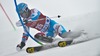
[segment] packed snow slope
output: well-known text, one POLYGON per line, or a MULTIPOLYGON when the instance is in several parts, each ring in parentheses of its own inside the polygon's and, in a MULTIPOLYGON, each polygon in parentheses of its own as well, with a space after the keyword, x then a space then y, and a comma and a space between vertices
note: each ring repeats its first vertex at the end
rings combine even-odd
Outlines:
MULTIPOLYGON (((82 43, 75 45, 70 46, 62 48, 59 47, 46 50, 38 52, 31 54, 29 54, 25 52, 25 48, 27 48, 29 46, 35 46, 39 45, 30 38, 28 40, 26 44, 27 44, 22 51, 18 52, 16 50, 16 45, 20 43, 23 31, 23 28, 21 27, 17 28, 15 24, 19 19, 15 9, 14 2, 13 0, 0 0, 0 2, 4 8, 16 28, 16 30, 14 30, 4 13, 2 9, 1 8, 0 6, 0 56, 100 56, 100 25, 99 26, 100 22, 100 7, 99 5, 100 1, 98 0, 69 0, 71 1, 67 0, 47 0, 49 1, 45 0, 33 0, 35 1, 31 0, 30 1, 28 0, 17 0, 19 4, 19 2, 24 2, 28 4, 30 8, 36 8, 42 12, 46 15, 50 17, 58 15, 61 15, 62 17, 58 19, 59 18, 50 18, 53 19, 64 26, 65 28, 69 30, 70 28, 72 31, 75 30, 84 29, 87 34, 85 38, 84 35, 82 38, 80 37, 74 40, 77 40, 75 41, 89 38, 97 38, 97 39, 82 43)), ((33 37, 35 33, 36 35, 37 30, 33 29, 32 28, 30 33, 33 37)))

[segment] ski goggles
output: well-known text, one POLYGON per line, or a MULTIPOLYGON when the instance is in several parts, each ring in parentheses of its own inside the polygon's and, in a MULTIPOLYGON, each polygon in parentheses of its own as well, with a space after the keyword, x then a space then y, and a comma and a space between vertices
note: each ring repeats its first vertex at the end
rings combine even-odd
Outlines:
POLYGON ((26 8, 19 11, 20 14, 27 13, 29 9, 26 7, 26 8))

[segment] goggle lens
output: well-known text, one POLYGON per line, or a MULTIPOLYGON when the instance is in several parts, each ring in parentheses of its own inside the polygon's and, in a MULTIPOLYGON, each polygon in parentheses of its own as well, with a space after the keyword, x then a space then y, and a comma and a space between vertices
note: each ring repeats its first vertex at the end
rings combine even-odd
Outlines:
POLYGON ((28 12, 28 8, 26 6, 26 8, 18 12, 21 14, 28 12))

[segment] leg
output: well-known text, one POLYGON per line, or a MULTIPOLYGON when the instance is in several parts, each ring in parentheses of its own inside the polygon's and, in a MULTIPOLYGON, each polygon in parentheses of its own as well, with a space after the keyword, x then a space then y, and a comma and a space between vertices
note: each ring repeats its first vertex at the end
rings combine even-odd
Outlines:
POLYGON ((46 34, 41 32, 36 34, 35 33, 35 37, 34 35, 35 39, 39 40, 43 42, 47 42, 50 43, 54 40, 53 39, 48 37, 49 36, 44 35, 46 34))
POLYGON ((55 33, 59 35, 59 36, 63 38, 67 37, 68 34, 66 33, 70 32, 66 30, 63 26, 59 24, 55 24, 53 28, 55 29, 55 33))
POLYGON ((71 33, 71 30, 69 30, 67 31, 63 26, 59 24, 55 24, 54 27, 56 35, 57 34, 61 37, 65 39, 66 38, 68 40, 73 40, 70 36, 69 38, 69 34, 71 33))
MULTIPOLYGON (((58 25, 59 27, 57 29, 58 35, 63 38, 65 38, 69 40, 72 40, 79 37, 80 35, 81 37, 82 31, 70 31, 72 30, 66 31, 62 25, 58 25)), ((56 25, 56 27, 57 27, 57 26, 56 25)))
POLYGON ((67 36, 62 36, 63 33, 68 32, 70 31, 67 31, 64 27, 53 20, 50 21, 50 26, 48 30, 48 31, 53 33, 52 37, 56 37, 58 34, 60 37, 64 37, 63 38, 67 36))

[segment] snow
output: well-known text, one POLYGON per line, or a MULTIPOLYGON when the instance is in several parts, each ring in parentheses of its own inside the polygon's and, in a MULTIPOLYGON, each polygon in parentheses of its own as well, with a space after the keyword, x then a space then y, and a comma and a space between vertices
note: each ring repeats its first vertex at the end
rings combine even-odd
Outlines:
MULTIPOLYGON (((0 28, 1 28, 0 33, 1 38, 0 39, 0 56, 34 56, 32 55, 37 56, 100 56, 100 38, 98 38, 94 40, 82 43, 75 45, 70 46, 62 48, 59 47, 46 50, 38 52, 31 54, 29 54, 25 52, 25 48, 27 48, 29 46, 35 46, 39 45, 30 38, 29 39, 27 42, 27 44, 22 51, 18 52, 16 50, 16 45, 20 43, 22 35, 23 29, 22 27, 17 28, 15 24, 18 20, 18 17, 15 9, 14 2, 13 0, 8 1, 10 0, 3 1, 5 0, 0 0, 0 2, 6 11, 8 15, 11 19, 13 23, 16 28, 16 30, 14 30, 4 13, 0 7, 0 25, 1 23, 0 28)), ((51 18, 53 19, 64 26, 65 26, 65 28, 73 30, 77 30, 76 31, 80 29, 84 29, 87 34, 87 38, 93 38, 100 37, 100 18, 99 20, 100 16, 100 11, 99 4, 100 6, 99 2, 100 2, 99 0, 69 0, 71 1, 67 0, 47 0, 49 1, 45 0, 38 0, 34 1, 30 0, 31 1, 27 0, 17 0, 19 4, 19 2, 24 2, 28 4, 30 8, 36 8, 40 10, 44 14, 51 17, 54 16, 59 15, 63 16, 60 19, 56 18, 51 18)), ((31 34, 32 36, 38 32, 37 30, 31 29, 31 34)), ((80 37, 76 39, 76 41, 82 39, 81 37, 80 37)))

